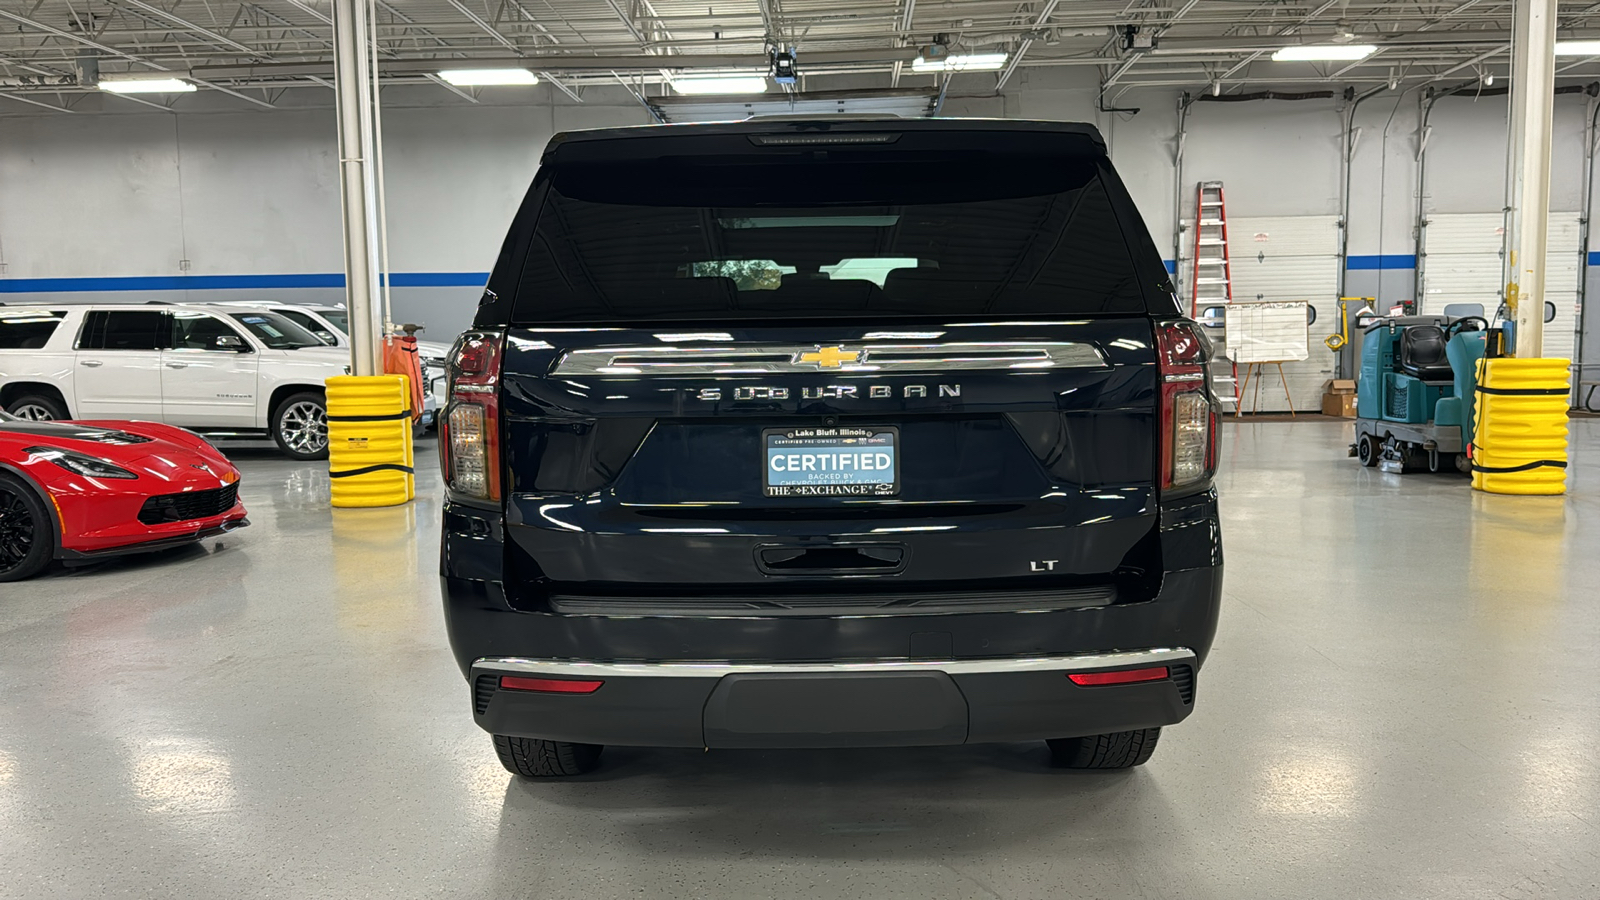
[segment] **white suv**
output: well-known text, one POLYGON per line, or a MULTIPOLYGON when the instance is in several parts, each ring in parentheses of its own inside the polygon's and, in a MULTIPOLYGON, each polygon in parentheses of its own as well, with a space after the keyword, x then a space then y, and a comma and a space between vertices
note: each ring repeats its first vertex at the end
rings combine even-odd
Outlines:
POLYGON ((270 435, 284 452, 298 459, 322 459, 328 452, 324 379, 347 372, 348 356, 279 314, 263 309, 206 307, 194 305, 62 305, 0 306, 0 407, 22 419, 139 419, 163 422, 217 437, 270 435))
MULTIPOLYGON (((349 350, 349 334, 348 313, 344 307, 312 304, 286 304, 271 302, 227 301, 214 304, 223 307, 248 306, 275 312, 293 321, 331 345, 349 350)), ((437 411, 443 407, 446 376, 445 365, 451 349, 450 344, 418 340, 417 344, 425 387, 421 422, 430 427, 434 426, 437 411)))

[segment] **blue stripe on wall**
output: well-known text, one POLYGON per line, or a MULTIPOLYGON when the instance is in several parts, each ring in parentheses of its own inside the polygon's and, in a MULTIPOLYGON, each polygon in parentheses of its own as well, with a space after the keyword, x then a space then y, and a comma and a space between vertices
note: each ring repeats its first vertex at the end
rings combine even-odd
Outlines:
MULTIPOLYGON (((298 289, 313 288, 343 288, 346 280, 341 272, 279 275, 213 275, 63 278, 0 278, 0 293, 63 293, 86 292, 232 290, 298 289)), ((482 287, 488 279, 488 272, 445 273, 393 273, 392 280, 393 287, 482 287)))
POLYGON ((1407 254, 1393 254, 1391 255, 1352 255, 1347 257, 1346 266, 1348 270, 1416 269, 1416 256, 1407 254))
POLYGON ((1176 270, 1176 261, 1168 259, 1169 260, 1162 260, 1168 274, 1175 274, 1176 270))
POLYGON ((1587 266, 1600 266, 1600 251, 1589 251, 1587 255, 1587 266))
POLYGON ((483 287, 486 283, 490 273, 486 272, 476 273, 469 272, 465 273, 392 273, 392 287, 483 287))

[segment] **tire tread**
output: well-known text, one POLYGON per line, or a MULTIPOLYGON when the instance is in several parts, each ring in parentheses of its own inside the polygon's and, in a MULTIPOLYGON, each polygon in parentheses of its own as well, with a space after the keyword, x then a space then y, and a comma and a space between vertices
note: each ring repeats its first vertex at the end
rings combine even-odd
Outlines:
POLYGON ((1157 745, 1162 730, 1158 727, 1073 738, 1053 739, 1048 742, 1056 765, 1070 768, 1117 769, 1142 765, 1150 759, 1157 745))
POLYGON ((597 766, 602 747, 597 745, 498 735, 493 735, 493 743, 502 764, 511 773, 526 777, 564 777, 585 774, 597 766))

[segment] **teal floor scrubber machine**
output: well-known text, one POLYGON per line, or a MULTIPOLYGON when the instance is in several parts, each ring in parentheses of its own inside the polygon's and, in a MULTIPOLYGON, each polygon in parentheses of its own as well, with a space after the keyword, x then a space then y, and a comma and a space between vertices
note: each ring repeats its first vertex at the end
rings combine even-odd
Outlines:
POLYGON ((1358 377, 1355 440, 1349 452, 1364 465, 1396 473, 1413 470, 1470 472, 1466 449, 1472 435, 1477 361, 1485 356, 1488 323, 1482 316, 1410 315, 1370 319, 1364 328, 1358 377))

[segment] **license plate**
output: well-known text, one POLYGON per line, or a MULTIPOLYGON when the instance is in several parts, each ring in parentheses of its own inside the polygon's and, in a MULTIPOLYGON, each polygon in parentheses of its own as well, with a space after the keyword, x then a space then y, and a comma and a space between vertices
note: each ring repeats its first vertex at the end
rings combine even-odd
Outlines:
POLYGON ((768 497, 816 496, 889 496, 899 493, 898 428, 891 426, 819 427, 767 429, 763 431, 765 492, 768 497))

